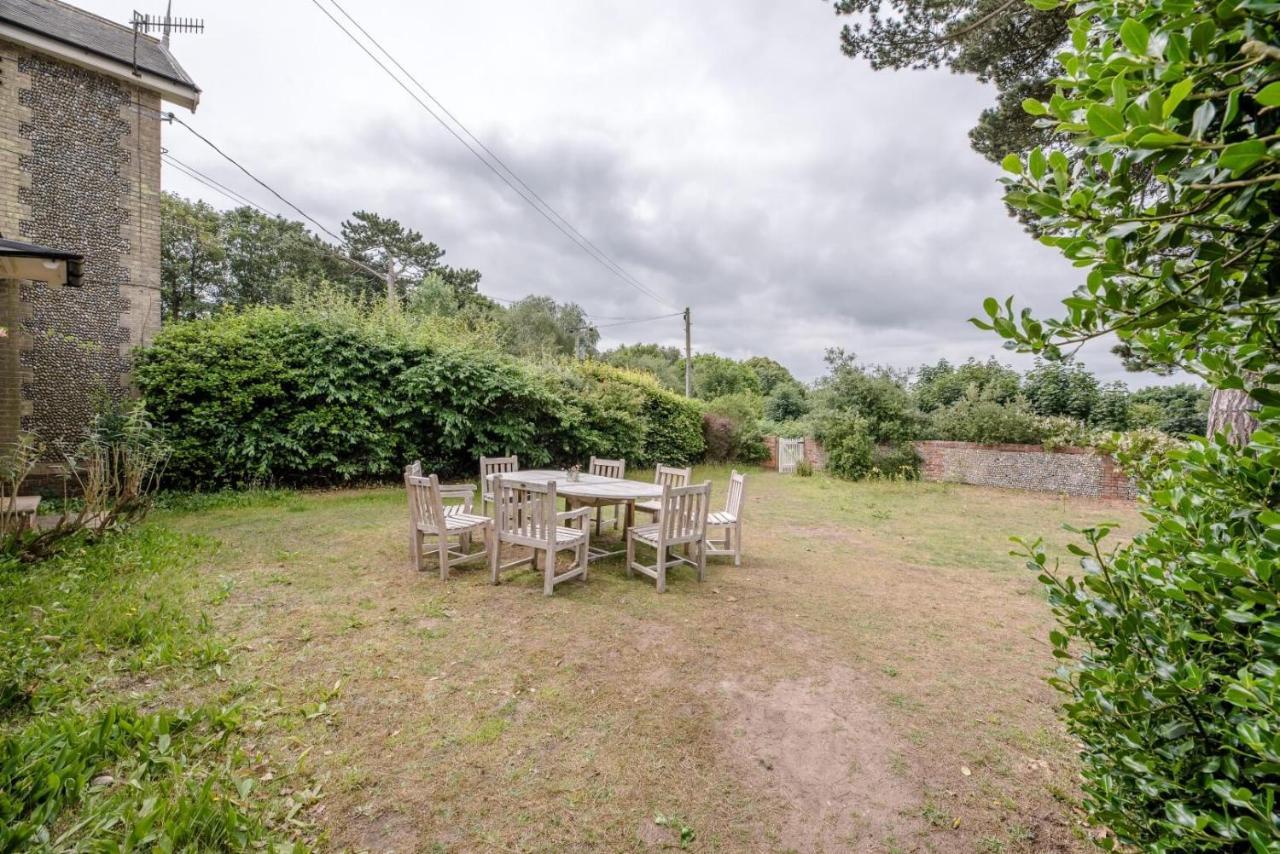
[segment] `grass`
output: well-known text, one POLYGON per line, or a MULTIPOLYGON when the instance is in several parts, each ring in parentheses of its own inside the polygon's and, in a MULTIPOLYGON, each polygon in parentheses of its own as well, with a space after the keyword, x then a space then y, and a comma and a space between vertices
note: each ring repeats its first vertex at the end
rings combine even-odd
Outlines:
MULTIPOLYGON (((1060 552, 1068 541, 1058 525, 1116 519, 1132 528, 1138 515, 1124 505, 940 484, 843 482, 752 473, 748 479, 747 555, 741 568, 713 560, 705 584, 677 569, 661 597, 644 578, 627 578, 619 561, 594 564, 588 584, 566 583, 548 600, 532 572, 513 572, 495 589, 484 570, 462 568, 447 583, 407 568, 404 497, 398 489, 297 493, 274 491, 174 499, 143 529, 88 557, 108 567, 76 581, 80 559, 0 581, 6 628, 37 607, 55 621, 0 648, 34 650, 24 665, 5 660, 3 676, 22 708, 4 718, 5 737, 28 745, 56 707, 87 725, 113 707, 172 715, 167 749, 181 756, 162 770, 117 755, 91 756, 85 767, 136 781, 176 815, 186 803, 198 820, 160 822, 216 848, 228 839, 295 840, 327 849, 410 850, 869 850, 1080 850, 1072 744, 1055 717, 1057 698, 1047 686, 1049 614, 1034 579, 1008 551, 1010 534, 1045 535, 1060 552), (234 807, 232 819, 215 821, 218 804, 234 807)), ((48 826, 118 840, 139 822, 133 787, 113 785, 114 802, 77 783, 48 826), (101 830, 104 815, 125 816, 120 828, 101 830)), ((722 496, 728 472, 707 470, 722 496)), ((133 743, 159 746, 142 727, 133 743)))

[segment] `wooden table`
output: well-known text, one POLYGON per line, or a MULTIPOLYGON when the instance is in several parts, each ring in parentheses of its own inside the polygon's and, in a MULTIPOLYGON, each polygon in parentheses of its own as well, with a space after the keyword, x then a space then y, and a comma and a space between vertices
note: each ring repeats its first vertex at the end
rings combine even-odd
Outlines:
MULTIPOLYGON (((519 480, 541 484, 555 482, 557 493, 574 506, 596 507, 625 505, 624 531, 634 524, 634 502, 661 498, 662 486, 654 483, 605 477, 583 473, 574 481, 569 480, 568 473, 562 470, 525 470, 502 475, 504 480, 519 480)), ((600 548, 593 543, 589 549, 589 560, 594 561, 626 553, 624 548, 612 551, 600 548)))

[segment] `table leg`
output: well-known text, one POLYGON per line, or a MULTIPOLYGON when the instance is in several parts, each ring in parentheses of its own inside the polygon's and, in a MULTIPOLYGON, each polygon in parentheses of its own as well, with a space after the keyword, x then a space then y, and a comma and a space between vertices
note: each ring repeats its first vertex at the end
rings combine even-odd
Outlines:
POLYGON ((624 528, 624 539, 627 530, 634 526, 635 502, 633 501, 625 501, 624 528))

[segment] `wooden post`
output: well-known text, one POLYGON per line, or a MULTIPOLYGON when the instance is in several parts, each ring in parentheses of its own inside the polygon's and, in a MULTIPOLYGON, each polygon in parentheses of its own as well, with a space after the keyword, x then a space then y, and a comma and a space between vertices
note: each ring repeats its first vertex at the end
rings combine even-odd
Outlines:
POLYGON ((394 258, 388 254, 386 261, 386 269, 385 274, 387 303, 389 308, 394 309, 398 306, 397 291, 397 286, 395 264, 394 258))
POLYGON ((692 397, 692 365, 691 342, 691 312, 689 306, 684 309, 685 341, 685 395, 687 398, 692 397))

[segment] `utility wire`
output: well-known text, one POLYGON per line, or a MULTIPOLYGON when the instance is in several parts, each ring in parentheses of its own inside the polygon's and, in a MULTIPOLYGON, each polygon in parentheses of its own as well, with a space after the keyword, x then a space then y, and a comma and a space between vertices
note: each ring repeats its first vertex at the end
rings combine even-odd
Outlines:
MULTIPOLYGON (((168 116, 170 120, 179 124, 246 175, 323 232, 335 240, 340 248, 346 249, 344 240, 298 206, 290 201, 207 138, 189 125, 175 114, 171 112, 168 116)), ((338 254, 348 263, 382 280, 384 271, 379 271, 347 254, 338 254)))
POLYGON ((310 1, 384 72, 476 158, 554 227, 611 273, 629 286, 663 305, 675 307, 654 293, 628 273, 606 253, 585 237, 526 183, 486 146, 482 143, 336 1, 329 1, 393 64, 470 137, 489 157, 482 154, 417 94, 326 8, 317 0, 310 1))
MULTIPOLYGON (((197 169, 183 162, 167 151, 163 151, 161 156, 168 163, 193 180, 219 193, 233 201, 253 208, 266 215, 280 216, 197 169)), ((206 137, 171 113, 167 117, 180 124, 217 153, 254 181, 341 244, 343 240, 255 175, 206 137)), ((651 317, 635 318, 612 316, 596 316, 584 311, 589 319, 616 321, 604 324, 593 323, 592 327, 597 329, 650 322, 681 316, 683 311, 651 317)), ((381 273, 320 240, 319 246, 334 257, 370 274, 381 277, 381 273)), ((497 297, 489 297, 495 301, 514 305, 520 301, 497 297)))
POLYGON ((668 304, 649 290, 581 232, 531 187, 504 161, 469 130, 464 123, 437 98, 365 28, 336 0, 328 0, 332 5, 433 103, 473 142, 495 163, 524 189, 548 212, 575 236, 583 241, 609 265, 609 269, 629 284, 661 303, 668 304))

